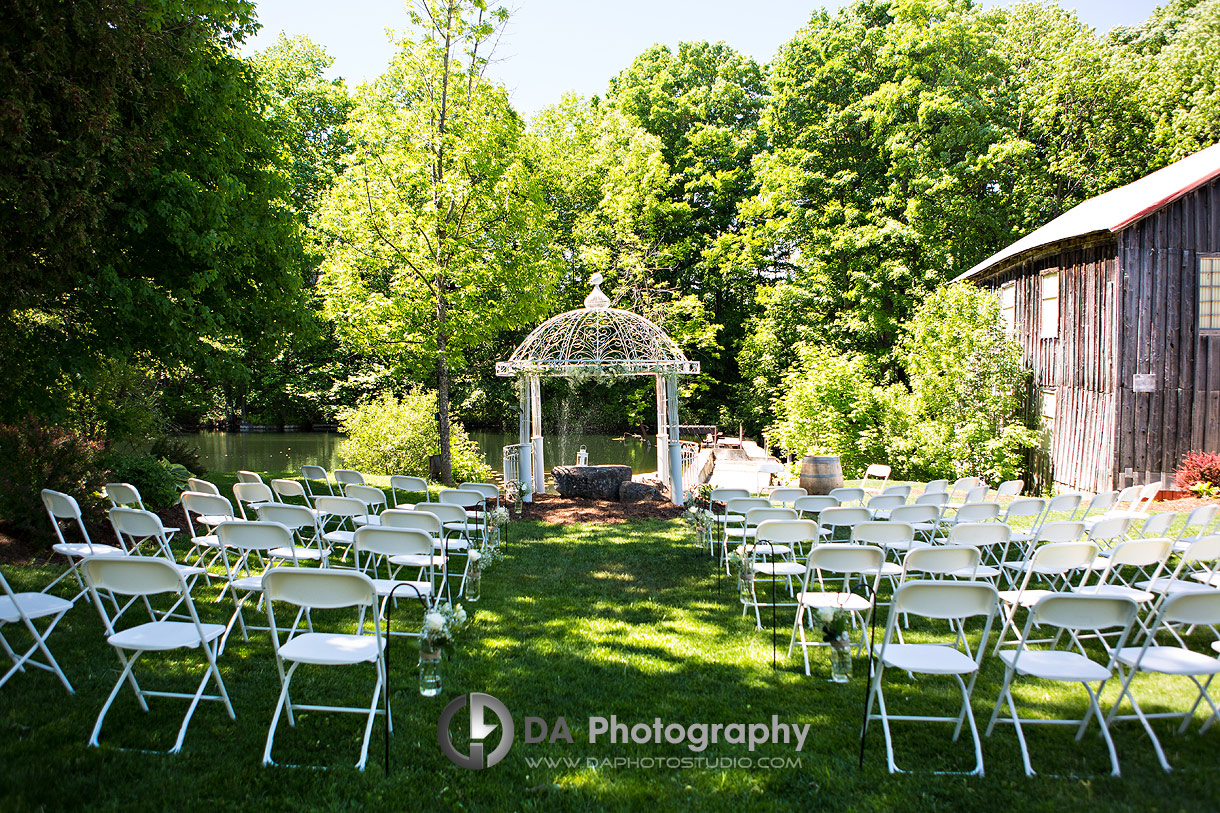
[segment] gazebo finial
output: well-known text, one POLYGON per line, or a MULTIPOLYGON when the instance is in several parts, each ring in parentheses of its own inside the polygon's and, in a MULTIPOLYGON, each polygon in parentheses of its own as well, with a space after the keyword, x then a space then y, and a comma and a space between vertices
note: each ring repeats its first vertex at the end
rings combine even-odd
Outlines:
POLYGON ((593 288, 592 292, 585 298, 584 303, 585 308, 592 310, 604 310, 609 308, 611 304, 610 300, 600 289, 600 285, 604 278, 600 272, 594 272, 590 278, 593 288))

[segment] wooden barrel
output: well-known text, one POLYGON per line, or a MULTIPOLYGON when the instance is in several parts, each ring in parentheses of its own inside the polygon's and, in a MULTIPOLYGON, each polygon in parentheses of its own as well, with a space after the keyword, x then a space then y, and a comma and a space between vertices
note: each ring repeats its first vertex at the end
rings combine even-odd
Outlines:
POLYGON ((799 484, 810 495, 822 495, 829 494, 832 489, 843 487, 844 483, 839 455, 806 455, 801 461, 799 484))

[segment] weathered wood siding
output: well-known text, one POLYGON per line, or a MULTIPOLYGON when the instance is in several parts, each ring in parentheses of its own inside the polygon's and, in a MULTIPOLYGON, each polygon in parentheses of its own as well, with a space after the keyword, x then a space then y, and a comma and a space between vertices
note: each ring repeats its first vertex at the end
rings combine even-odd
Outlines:
POLYGON ((1163 476, 1171 478, 1182 456, 1190 449, 1220 450, 1220 334, 1197 331, 1197 278, 1200 255, 1220 252, 1220 180, 1213 181, 1168 205, 1119 233, 1119 260, 1122 268, 1123 312, 1117 382, 1119 397, 1119 442, 1114 464, 1115 483, 1143 482, 1163 476), (1136 394, 1132 382, 1135 374, 1155 375, 1155 391, 1136 394))
POLYGON ((1066 243, 1053 253, 1029 259, 976 282, 996 292, 1009 281, 1015 282, 1015 338, 1022 347, 1024 363, 1034 374, 1031 410, 1037 416, 1042 389, 1054 390, 1056 400, 1054 417, 1048 429, 1050 447, 1034 455, 1027 475, 1028 489, 1044 491, 1052 481, 1073 488, 1094 491, 1111 488, 1116 435, 1116 369, 1119 309, 1117 243, 1112 237, 1095 237, 1066 243), (1059 324, 1057 337, 1041 338, 1042 277, 1049 272, 1059 272, 1059 324))

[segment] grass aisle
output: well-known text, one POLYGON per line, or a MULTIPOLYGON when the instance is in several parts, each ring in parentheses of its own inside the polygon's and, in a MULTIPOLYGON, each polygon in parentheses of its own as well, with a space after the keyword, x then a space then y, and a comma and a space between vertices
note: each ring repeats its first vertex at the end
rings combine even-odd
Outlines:
MULTIPOLYGON (((984 740, 987 777, 932 776, 930 769, 968 769, 972 756, 967 740, 951 744, 947 724, 905 725, 897 729, 899 764, 920 773, 894 777, 887 774, 880 728, 870 732, 864 772, 855 768, 865 668, 847 687, 826 683, 826 653, 813 651, 814 677, 784 655, 792 615, 780 611, 780 671, 771 670, 771 637, 745 620, 727 578, 718 594, 715 570, 682 524, 654 520, 616 525, 549 526, 536 523, 509 526, 505 559, 484 577, 484 595, 456 659, 445 662, 445 692, 433 699, 415 693, 415 661, 409 645, 395 639, 390 654, 395 724, 389 777, 383 775, 384 748, 376 735, 365 774, 354 771, 362 724, 354 715, 302 714, 294 731, 283 724, 275 746, 277 761, 334 765, 329 771, 260 767, 262 748, 278 689, 267 633, 253 633, 248 644, 235 635, 220 663, 239 718, 233 723, 215 703, 200 707, 178 757, 118 748, 169 748, 184 709, 184 701, 153 701, 151 714, 140 713, 130 692, 120 695, 102 733, 102 749, 87 749, 85 738, 119 667, 92 606, 78 603, 51 638, 52 647, 79 693, 69 697, 52 676, 39 672, 16 676, 0 692, 0 810, 91 807, 132 809, 335 808, 388 809, 741 809, 744 804, 777 809, 1009 808, 1212 809, 1220 784, 1215 767, 1220 730, 1176 736, 1159 727, 1170 761, 1182 770, 1165 776, 1138 724, 1118 724, 1116 735, 1124 778, 1110 779, 1103 745, 1094 728, 1079 745, 1064 728, 1030 732, 1035 768, 1084 778, 1024 777, 1011 727, 984 740), (436 746, 436 722, 446 703, 471 690, 491 693, 507 705, 518 729, 515 743, 503 762, 480 772, 451 766, 436 746), (696 753, 683 744, 611 744, 605 734, 590 744, 589 718, 614 716, 622 724, 669 724, 792 723, 812 726, 804 747, 721 743, 696 753), (524 717, 565 718, 574 742, 525 744, 524 717), (650 760, 699 758, 716 766, 671 769, 650 760), (800 760, 778 768, 742 767, 740 760, 800 760)), ((293 689, 299 703, 322 698, 357 705, 367 703, 372 669, 301 670, 293 689)), ((945 714, 955 710, 953 688, 896 674, 886 681, 892 712, 945 714)), ((1082 693, 1051 685, 1029 685, 1017 693, 1028 711, 1080 714, 1082 693)), ((991 658, 975 695, 975 712, 985 726, 1002 674, 991 658)), ((193 688, 199 658, 188 653, 155 676, 193 688)), ((211 603, 216 589, 198 591, 200 608, 214 620, 226 620, 231 602, 211 603)), ((44 584, 52 573, 7 570, 12 581, 44 584)), ((1180 684, 1167 684, 1166 702, 1181 707, 1180 684)), ((419 611, 403 603, 402 622, 416 625, 419 611)), ((1157 691, 1149 691, 1145 708, 1157 710, 1157 691)))

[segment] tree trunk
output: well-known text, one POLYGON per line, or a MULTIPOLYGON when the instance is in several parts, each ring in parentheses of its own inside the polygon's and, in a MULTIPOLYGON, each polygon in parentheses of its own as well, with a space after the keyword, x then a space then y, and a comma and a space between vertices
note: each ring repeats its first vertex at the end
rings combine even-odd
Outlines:
POLYGON ((438 342, 437 383, 438 430, 440 443, 441 467, 440 477, 443 483, 448 486, 453 486, 449 410, 449 373, 447 361, 447 303, 442 284, 437 290, 437 338, 438 342))

